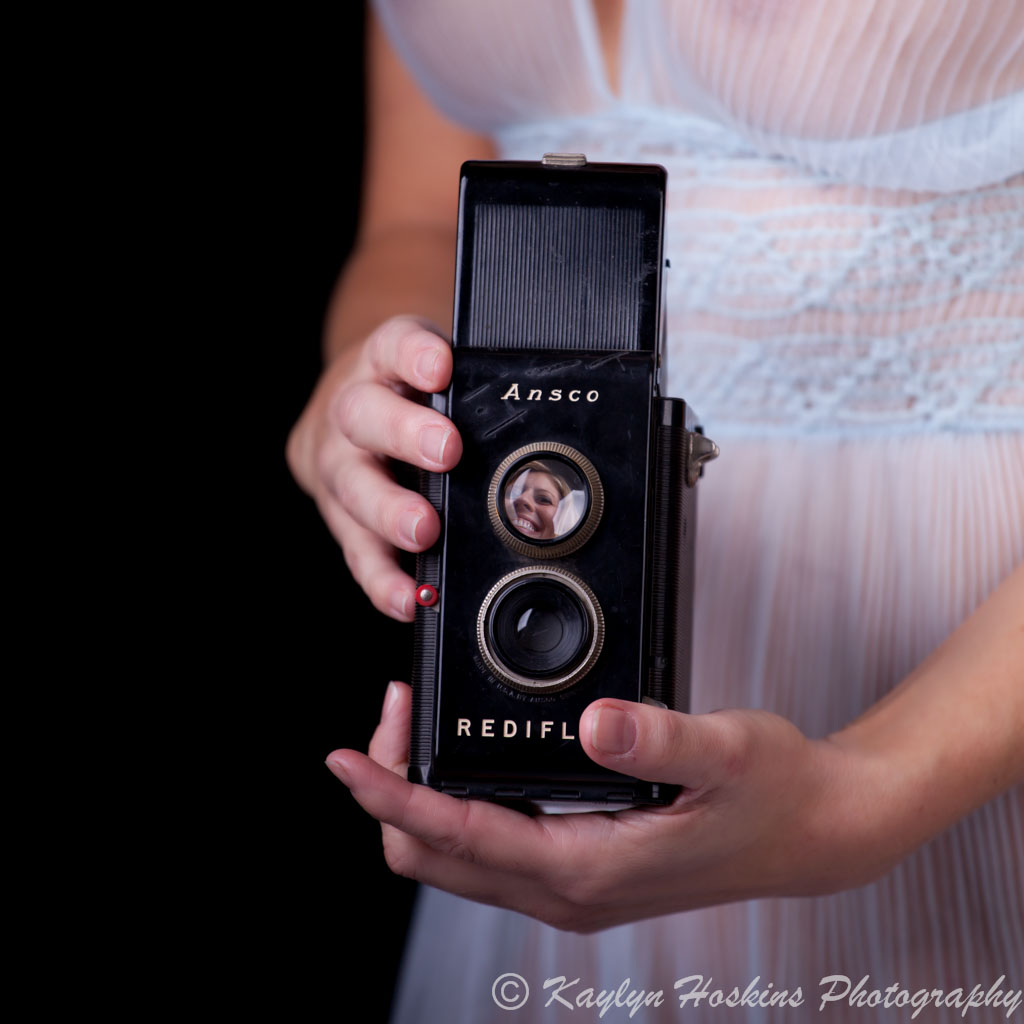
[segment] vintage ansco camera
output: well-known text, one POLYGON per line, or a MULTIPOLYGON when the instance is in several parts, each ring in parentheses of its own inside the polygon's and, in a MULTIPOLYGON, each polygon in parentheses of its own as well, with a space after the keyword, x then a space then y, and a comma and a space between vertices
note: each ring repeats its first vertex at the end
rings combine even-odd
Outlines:
POLYGON ((703 462, 717 454, 684 401, 660 396, 665 171, 659 166, 588 164, 583 156, 557 153, 539 162, 469 162, 462 167, 451 387, 433 402, 460 429, 465 453, 448 475, 423 474, 422 490, 440 514, 443 530, 437 546, 419 557, 410 779, 456 795, 551 805, 666 803, 675 790, 608 771, 589 760, 578 741, 580 713, 596 698, 613 697, 688 709, 697 479, 703 462))

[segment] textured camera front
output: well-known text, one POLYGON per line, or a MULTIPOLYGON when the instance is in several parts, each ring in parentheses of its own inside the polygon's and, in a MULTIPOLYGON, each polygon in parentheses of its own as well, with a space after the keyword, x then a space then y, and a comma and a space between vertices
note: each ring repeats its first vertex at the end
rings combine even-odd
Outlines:
POLYGON ((435 724, 434 766, 451 777, 486 776, 514 768, 518 776, 585 779, 596 769, 578 742, 578 718, 591 702, 603 696, 639 700, 646 669, 643 616, 649 531, 647 509, 653 357, 647 352, 588 353, 482 349, 455 348, 449 410, 463 440, 463 457, 447 477, 447 517, 441 572, 440 645, 444 652, 438 678, 435 724), (488 508, 509 468, 558 451, 571 451, 574 467, 585 461, 600 475, 604 504, 597 528, 583 545, 553 559, 537 556, 538 545, 514 549, 492 528, 488 508), (515 580, 551 579, 561 572, 586 585, 600 611, 601 648, 586 600, 567 584, 588 612, 579 616, 572 605, 535 607, 558 621, 522 619, 529 605, 512 607, 499 621, 511 631, 497 652, 485 631, 495 623, 490 611, 515 580), (585 621, 588 638, 574 632, 585 621), (509 389, 519 381, 518 399, 509 389))
POLYGON ((574 206, 523 206, 487 203, 475 211, 472 268, 474 286, 469 311, 468 336, 474 346, 499 346, 511 348, 581 348, 601 350, 637 349, 645 268, 643 218, 641 209, 585 208, 574 206))

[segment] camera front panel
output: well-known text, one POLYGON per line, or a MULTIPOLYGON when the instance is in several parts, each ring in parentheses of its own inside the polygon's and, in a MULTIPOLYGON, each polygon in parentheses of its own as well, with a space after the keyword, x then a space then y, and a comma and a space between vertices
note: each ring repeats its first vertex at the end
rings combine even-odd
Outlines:
POLYGON ((442 780, 531 778, 561 781, 611 775, 587 759, 578 741, 579 715, 600 696, 639 700, 645 672, 643 617, 648 539, 648 477, 654 361, 649 353, 551 353, 457 349, 448 409, 463 438, 463 457, 448 477, 442 510, 444 528, 437 605, 426 613, 439 615, 436 700, 431 741, 433 777, 442 780))

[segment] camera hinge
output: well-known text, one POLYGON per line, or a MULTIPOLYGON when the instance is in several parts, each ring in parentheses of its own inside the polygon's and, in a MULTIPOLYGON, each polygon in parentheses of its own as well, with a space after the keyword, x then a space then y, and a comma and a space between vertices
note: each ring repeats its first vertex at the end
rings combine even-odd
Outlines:
POLYGON ((703 464, 718 457, 720 453, 718 445, 701 433, 693 432, 690 436, 690 441, 687 459, 687 482, 690 487, 695 486, 702 472, 703 464))

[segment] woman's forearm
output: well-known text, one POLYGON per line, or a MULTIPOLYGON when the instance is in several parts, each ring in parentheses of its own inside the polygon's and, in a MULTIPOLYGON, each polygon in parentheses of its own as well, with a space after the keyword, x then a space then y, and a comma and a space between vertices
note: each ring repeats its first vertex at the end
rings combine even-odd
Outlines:
POLYGON ((428 319, 446 335, 451 323, 460 165, 466 160, 491 158, 494 154, 490 140, 454 124, 438 112, 407 71, 371 12, 367 43, 367 140, 359 236, 333 298, 325 330, 325 353, 327 364, 365 339, 379 325, 394 315, 411 314, 428 319))
POLYGON ((851 796, 853 803, 849 816, 875 831, 880 850, 889 850, 887 859, 898 859, 1006 789, 1024 780, 1024 567, 1020 565, 975 613, 892 692, 829 740, 859 766, 856 775, 860 782, 851 796))
POLYGON ((341 276, 329 309, 324 335, 325 361, 328 365, 344 352, 363 341, 380 323, 397 314, 414 314, 426 318, 447 335, 451 325, 456 235, 454 222, 450 227, 428 224, 392 226, 359 243, 341 276))

